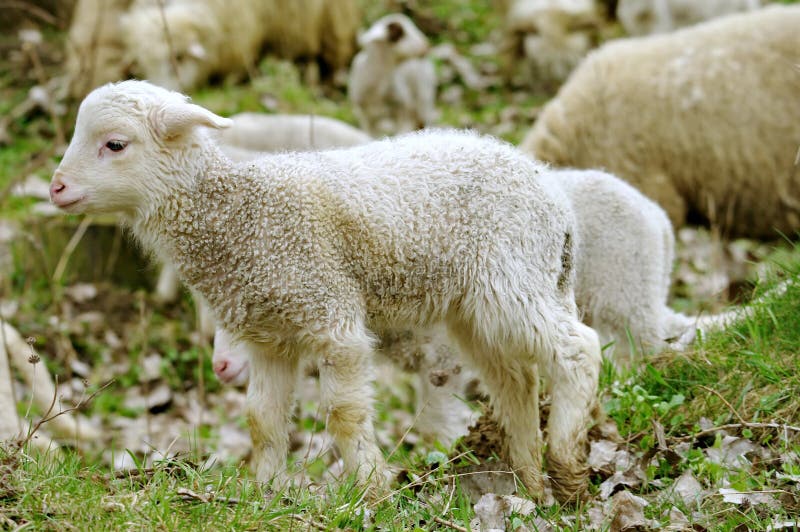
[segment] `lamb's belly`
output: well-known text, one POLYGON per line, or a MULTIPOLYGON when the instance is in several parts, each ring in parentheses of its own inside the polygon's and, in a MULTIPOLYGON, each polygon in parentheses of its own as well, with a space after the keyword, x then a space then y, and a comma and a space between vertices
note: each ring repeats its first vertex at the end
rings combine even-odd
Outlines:
POLYGON ((438 289, 434 290, 423 290, 399 293, 388 290, 383 292, 370 292, 366 300, 368 326, 374 331, 389 329, 426 327, 443 320, 451 301, 453 297, 447 297, 448 291, 438 289))

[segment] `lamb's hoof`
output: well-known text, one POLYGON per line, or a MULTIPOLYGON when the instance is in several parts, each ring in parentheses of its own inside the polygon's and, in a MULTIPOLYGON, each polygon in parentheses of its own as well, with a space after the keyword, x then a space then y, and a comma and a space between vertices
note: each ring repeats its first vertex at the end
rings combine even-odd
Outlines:
POLYGON ((565 462, 552 454, 548 452, 548 470, 550 474, 551 484, 554 497, 561 503, 569 505, 585 501, 587 497, 588 477, 588 467, 579 465, 581 461, 573 461, 565 462))
POLYGON ((528 496, 533 500, 542 503, 545 501, 546 497, 544 485, 544 476, 541 471, 533 471, 528 468, 515 470, 516 475, 525 487, 528 496))

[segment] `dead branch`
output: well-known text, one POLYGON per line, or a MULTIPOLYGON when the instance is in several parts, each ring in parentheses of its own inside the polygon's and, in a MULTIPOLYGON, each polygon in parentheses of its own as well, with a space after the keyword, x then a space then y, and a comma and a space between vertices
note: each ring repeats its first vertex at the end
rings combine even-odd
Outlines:
POLYGON ((676 442, 687 441, 715 433, 722 430, 747 428, 750 429, 769 429, 785 431, 800 432, 800 427, 793 426, 785 424, 773 423, 756 423, 746 422, 744 423, 734 423, 722 425, 703 430, 696 433, 684 436, 678 436, 672 437, 669 439, 676 442))
POLYGON ((439 524, 460 532, 468 532, 470 531, 466 528, 456 524, 454 522, 446 520, 438 516, 433 515, 432 520, 439 524))
MULTIPOLYGON (((48 85, 48 80, 43 67, 36 45, 29 42, 23 42, 22 47, 23 51, 27 54, 31 61, 39 85, 45 90, 48 85)), ((46 110, 49 114, 52 122, 55 134, 55 144, 60 147, 66 144, 66 139, 62 123, 57 111, 56 106, 51 97, 50 102, 46 106, 46 110)))
POLYGON ((712 393, 718 397, 729 409, 736 417, 740 423, 744 424, 748 423, 744 419, 734 407, 717 391, 709 387, 703 385, 699 385, 699 387, 707 391, 712 393))
POLYGON ((176 492, 179 495, 185 500, 197 500, 204 503, 215 502, 220 502, 231 505, 236 505, 241 503, 241 499, 221 496, 214 493, 200 494, 186 488, 178 488, 176 492))

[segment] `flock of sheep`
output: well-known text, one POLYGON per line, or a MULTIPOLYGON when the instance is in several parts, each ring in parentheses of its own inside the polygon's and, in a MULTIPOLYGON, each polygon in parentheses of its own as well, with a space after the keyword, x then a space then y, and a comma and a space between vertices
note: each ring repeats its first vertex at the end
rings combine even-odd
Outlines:
POLYGON ((373 434, 372 362, 377 351, 420 374, 428 404, 421 404, 423 432, 448 442, 464 431, 457 394, 468 374, 478 378, 491 400, 493 415, 507 437, 505 454, 532 496, 543 495, 542 439, 539 427, 539 385, 542 380, 552 400, 547 427, 547 463, 554 494, 561 502, 581 498, 587 484, 586 441, 596 403, 602 344, 614 341, 608 355, 625 364, 634 350, 684 349, 698 331, 723 326, 747 310, 696 319, 673 311, 667 305, 674 250, 673 228, 695 215, 721 226, 727 235, 765 237, 796 231, 800 221, 797 158, 800 141, 800 7, 774 6, 757 9, 756 2, 619 1, 617 12, 627 32, 663 34, 616 40, 590 52, 592 38, 582 34, 601 10, 590 0, 515 0, 507 4, 510 39, 536 79, 567 79, 519 147, 473 133, 432 128, 375 141, 370 138, 430 126, 435 120, 435 75, 427 39, 407 16, 389 14, 360 35, 349 73, 349 94, 364 132, 323 117, 241 115, 223 119, 169 88, 191 88, 214 74, 241 75, 266 43, 292 57, 317 58, 333 72, 346 68, 357 27, 354 1, 193 1, 209 14, 190 17, 189 1, 116 1, 113 23, 99 23, 83 11, 96 2, 78 2, 72 42, 83 24, 94 24, 117 56, 108 63, 118 69, 123 55, 149 80, 105 84, 89 93, 80 106, 74 136, 51 182, 51 200, 71 213, 117 212, 138 240, 166 265, 158 288, 161 298, 174 297, 179 277, 207 307, 207 333, 215 331, 215 371, 225 382, 248 379, 247 406, 258 479, 284 482, 294 382, 305 361, 317 365, 326 422, 348 469, 373 494, 385 489, 389 472, 373 434), (463 363, 471 370, 443 386, 429 377, 438 369, 463 363), (149 32, 167 27, 171 44, 162 50, 149 32), (750 10, 682 29, 676 27, 730 11, 750 10), (303 17, 284 14, 302 9, 303 17))

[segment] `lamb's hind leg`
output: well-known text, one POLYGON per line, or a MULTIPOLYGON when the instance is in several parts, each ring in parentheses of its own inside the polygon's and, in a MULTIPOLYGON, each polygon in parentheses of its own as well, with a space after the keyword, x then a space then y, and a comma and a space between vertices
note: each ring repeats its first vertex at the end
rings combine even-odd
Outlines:
POLYGON ((539 384, 538 367, 532 359, 524 354, 503 352, 495 346, 481 341, 472 334, 472 327, 464 324, 455 324, 451 326, 452 335, 459 343, 465 355, 471 363, 489 394, 494 419, 505 433, 507 439, 505 446, 507 457, 515 473, 525 486, 532 497, 537 498, 543 496, 544 490, 542 463, 542 440, 539 425, 539 384))
POLYGON ((550 364, 546 368, 551 395, 551 407, 547 426, 548 434, 548 447, 547 451, 548 469, 556 498, 562 502, 573 501, 582 497, 587 481, 586 455, 587 451, 587 433, 591 423, 591 413, 595 406, 601 358, 599 339, 595 331, 577 321, 564 320, 560 323, 567 325, 561 327, 562 335, 555 347, 556 351, 549 360, 550 364))
POLYGON ((373 425, 373 397, 372 342, 364 327, 354 327, 339 337, 326 339, 318 346, 320 350, 319 366, 322 407, 326 417, 327 428, 341 453, 346 471, 356 474, 359 483, 370 487, 373 495, 384 489, 387 479, 384 458, 376 442, 373 425))

